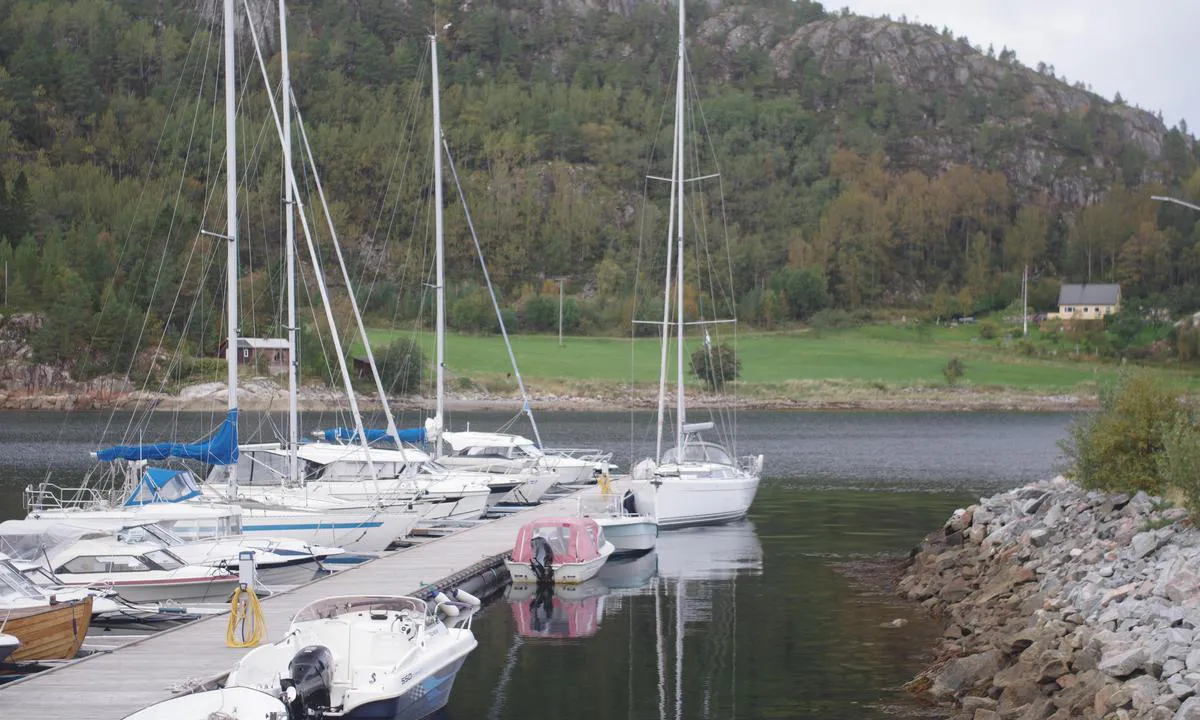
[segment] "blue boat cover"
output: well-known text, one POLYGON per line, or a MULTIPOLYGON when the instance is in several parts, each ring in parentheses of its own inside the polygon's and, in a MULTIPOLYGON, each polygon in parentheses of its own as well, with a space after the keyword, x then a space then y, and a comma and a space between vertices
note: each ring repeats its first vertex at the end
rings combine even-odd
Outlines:
POLYGON ((152 461, 162 460, 173 457, 200 461, 210 465, 226 465, 235 464, 239 457, 237 421, 238 410, 230 410, 219 428, 206 440, 194 443, 176 443, 166 442, 133 446, 119 445, 97 451, 96 456, 99 460, 109 462, 120 459, 135 461, 141 460, 152 461))
MULTIPOLYGON (((357 433, 353 428, 343 427, 336 427, 324 431, 324 438, 327 442, 350 441, 359 439, 357 433)), ((400 441, 414 444, 425 443, 426 435, 424 428, 399 429, 398 434, 400 441)), ((389 438, 386 429, 365 429, 365 433, 368 443, 372 443, 389 438)))
POLYGON ((181 502, 201 494, 190 471, 161 468, 146 468, 139 482, 124 504, 126 506, 137 506, 165 502, 181 502))

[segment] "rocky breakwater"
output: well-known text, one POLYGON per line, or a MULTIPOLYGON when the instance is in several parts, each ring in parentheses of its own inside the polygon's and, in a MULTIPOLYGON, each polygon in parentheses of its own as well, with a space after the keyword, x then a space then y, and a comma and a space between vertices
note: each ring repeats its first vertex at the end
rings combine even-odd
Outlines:
POLYGON ((982 500, 978 505, 956 511, 943 528, 923 540, 899 584, 899 591, 947 621, 938 660, 908 685, 909 689, 936 701, 955 703, 958 717, 985 720, 1018 718, 1151 718, 1158 720, 1200 720, 1200 534, 1184 513, 1140 492, 1132 497, 1085 491, 1059 477, 982 500))

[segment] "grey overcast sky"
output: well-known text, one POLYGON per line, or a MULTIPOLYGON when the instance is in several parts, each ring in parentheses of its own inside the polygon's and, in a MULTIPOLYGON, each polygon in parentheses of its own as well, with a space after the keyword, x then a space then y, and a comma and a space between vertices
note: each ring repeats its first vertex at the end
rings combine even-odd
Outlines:
POLYGON ((1094 91, 1111 100, 1118 91, 1127 102, 1152 112, 1161 111, 1168 128, 1185 118, 1191 134, 1200 131, 1200 56, 1193 48, 1200 29, 1200 0, 942 0, 823 0, 823 5, 831 12, 847 6, 856 14, 877 17, 885 13, 896 19, 905 14, 908 20, 941 28, 948 25, 957 36, 966 35, 972 44, 986 49, 991 43, 998 54, 1004 45, 1016 51, 1019 62, 1034 68, 1040 60, 1054 66, 1057 76, 1090 84, 1094 91))

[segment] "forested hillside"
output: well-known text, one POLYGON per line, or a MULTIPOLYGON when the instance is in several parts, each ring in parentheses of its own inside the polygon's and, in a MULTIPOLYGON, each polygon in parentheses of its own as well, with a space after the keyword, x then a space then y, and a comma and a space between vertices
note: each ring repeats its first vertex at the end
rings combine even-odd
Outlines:
MULTIPOLYGON (((1200 199, 1196 146, 1185 127, 1167 128, 1159 117, 1055 78, 1052 69, 1006 50, 980 49, 946 30, 830 12, 808 0, 756 0, 744 5, 698 4, 690 10, 692 78, 722 177, 729 245, 739 319, 764 326, 803 319, 823 307, 969 313, 1007 306, 1017 295, 1022 268, 1029 266, 1035 305, 1052 305, 1060 281, 1120 282, 1131 301, 1188 312, 1200 305, 1200 238, 1193 214, 1149 200, 1159 191, 1200 199)), ((427 291, 427 231, 413 208, 428 204, 427 180, 398 182, 396 167, 428 165, 428 34, 435 21, 442 34, 443 121, 491 269, 516 320, 528 329, 548 329, 556 320, 539 297, 549 278, 566 277, 570 324, 576 331, 615 331, 629 324, 634 270, 648 268, 638 249, 643 232, 665 233, 665 219, 643 213, 642 194, 652 149, 668 146, 675 50, 674 8, 660 3, 505 0, 484 3, 312 0, 290 3, 289 42, 295 94, 333 205, 331 212, 374 314, 391 322, 415 316, 427 291)), ((221 336, 220 242, 197 232, 222 230, 219 5, 211 0, 0 0, 0 261, 8 266, 7 309, 46 312, 51 318, 33 340, 39 359, 87 360, 86 373, 126 369, 136 347, 185 345, 191 355, 213 354, 221 336)), ((278 332, 281 276, 278 145, 272 146, 266 96, 243 19, 239 56, 242 121, 244 335, 278 332)), ((451 320, 464 330, 490 328, 464 216, 448 213, 448 268, 456 283, 451 320)), ((251 0, 252 15, 278 77, 277 6, 267 0, 251 0)))

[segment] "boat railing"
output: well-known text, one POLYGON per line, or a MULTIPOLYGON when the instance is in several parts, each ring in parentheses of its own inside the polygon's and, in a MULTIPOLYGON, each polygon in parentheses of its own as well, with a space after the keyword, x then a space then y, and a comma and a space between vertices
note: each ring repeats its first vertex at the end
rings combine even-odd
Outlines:
POLYGON ((760 455, 742 456, 737 459, 737 467, 743 471, 757 476, 761 473, 763 465, 763 455, 759 454, 760 455))
POLYGON ((579 515, 586 517, 634 517, 640 514, 636 512, 630 512, 626 509, 624 494, 601 494, 597 495, 585 494, 577 499, 579 515))
POLYGON ((420 599, 408 596, 341 596, 323 598, 299 610, 292 619, 293 623, 312 620, 327 619, 362 611, 376 611, 409 612, 418 617, 426 615, 428 610, 428 604, 420 599))
POLYGON ((556 455, 584 461, 598 463, 607 463, 611 460, 613 453, 596 448, 556 448, 547 448, 545 452, 550 455, 556 455))
POLYGON ((108 494, 95 487, 89 486, 60 486, 52 483, 44 482, 37 485, 26 486, 23 491, 23 505, 27 512, 50 510, 85 509, 106 505, 109 500, 108 494))

